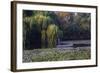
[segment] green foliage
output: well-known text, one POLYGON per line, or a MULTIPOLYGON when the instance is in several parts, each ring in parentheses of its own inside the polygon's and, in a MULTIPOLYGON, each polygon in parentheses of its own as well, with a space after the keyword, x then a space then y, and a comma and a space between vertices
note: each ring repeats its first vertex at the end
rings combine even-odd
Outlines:
MULTIPOLYGON (((24 27, 27 27, 23 29, 24 31, 25 33, 24 37, 25 36, 27 32, 25 32, 27 30, 37 29, 41 34, 41 46, 42 48, 46 48, 46 40, 49 40, 47 41, 49 45, 47 46, 50 47, 55 47, 56 45, 56 41, 57 37, 56 39, 58 27, 54 24, 50 24, 53 23, 52 18, 49 16, 47 15, 49 15, 48 12, 43 12, 37 11, 37 13, 35 13, 30 17, 24 17, 24 22, 23 20, 24 24, 24 27), (49 34, 50 32, 50 36, 49 34)), ((24 42, 26 40, 25 37, 24 38, 24 42)))
POLYGON ((47 36, 48 44, 48 48, 51 48, 56 47, 57 41, 56 43, 57 39, 58 31, 59 29, 57 28, 59 27, 54 24, 50 24, 48 27, 46 32, 47 36))
POLYGON ((79 23, 81 28, 85 30, 89 30, 90 29, 91 19, 90 14, 88 13, 77 13, 77 15, 73 17, 75 18, 74 21, 74 22, 79 23))

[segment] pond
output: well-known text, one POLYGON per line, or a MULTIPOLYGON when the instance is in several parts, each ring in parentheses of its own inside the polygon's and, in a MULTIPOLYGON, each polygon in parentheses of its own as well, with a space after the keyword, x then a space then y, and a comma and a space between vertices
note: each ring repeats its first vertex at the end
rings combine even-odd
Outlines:
POLYGON ((74 47, 74 48, 79 47, 90 47, 91 45, 90 41, 91 42, 90 40, 75 40, 73 41, 62 41, 58 44, 57 44, 56 48, 61 48, 74 47))

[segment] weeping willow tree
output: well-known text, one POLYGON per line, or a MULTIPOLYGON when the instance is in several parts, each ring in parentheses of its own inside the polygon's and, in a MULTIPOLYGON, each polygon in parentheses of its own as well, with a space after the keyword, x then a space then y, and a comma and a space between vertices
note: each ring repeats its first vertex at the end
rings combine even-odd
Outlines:
POLYGON ((46 33, 48 25, 52 23, 52 20, 49 15, 48 17, 45 12, 44 14, 40 13, 38 13, 40 14, 36 14, 34 17, 35 23, 37 25, 37 29, 40 31, 41 35, 41 48, 46 48, 47 47, 47 43, 50 41, 47 41, 47 34, 46 33))
POLYGON ((31 24, 32 18, 33 17, 24 17, 23 20, 23 47, 24 49, 28 48, 29 42, 29 40, 27 40, 27 33, 29 33, 31 29, 31 26, 32 22, 31 24))
POLYGON ((39 11, 35 12, 37 11, 34 12, 33 10, 33 14, 30 16, 28 16, 24 17, 23 21, 24 25, 23 31, 24 29, 23 33, 24 31, 24 41, 23 39, 24 43, 25 46, 26 46, 27 43, 27 45, 29 45, 29 47, 26 47, 24 48, 33 48, 31 47, 30 46, 30 43, 32 47, 34 44, 37 45, 36 42, 41 42, 41 44, 40 48, 49 48, 47 47, 51 48, 49 47, 55 47, 56 43, 58 27, 54 24, 52 23, 54 23, 52 19, 49 14, 49 12, 45 12, 39 11), (40 35, 37 35, 41 37, 41 39, 34 38, 30 39, 31 36, 32 37, 36 37, 34 36, 38 33, 40 35), (29 34, 30 32, 30 36, 28 40, 26 37, 27 37, 28 34, 29 36, 28 32, 29 34), (41 41, 38 41, 39 39, 41 41), (25 42, 28 42, 26 43, 25 45, 25 42), (35 41, 36 39, 37 41, 35 41), (30 42, 31 40, 31 43, 30 42))
POLYGON ((53 48, 56 47, 57 41, 58 30, 58 26, 54 24, 50 24, 48 27, 47 32, 46 31, 47 35, 48 40, 47 38, 48 42, 48 46, 49 48, 53 48))

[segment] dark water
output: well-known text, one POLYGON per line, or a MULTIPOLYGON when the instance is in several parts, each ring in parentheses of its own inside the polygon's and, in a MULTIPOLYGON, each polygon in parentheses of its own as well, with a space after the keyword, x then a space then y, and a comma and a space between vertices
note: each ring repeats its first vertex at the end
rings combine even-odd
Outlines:
POLYGON ((63 41, 59 42, 59 43, 56 48, 61 48, 74 47, 72 48, 81 47, 90 47, 91 45, 91 41, 89 40, 75 40, 73 41, 63 41))

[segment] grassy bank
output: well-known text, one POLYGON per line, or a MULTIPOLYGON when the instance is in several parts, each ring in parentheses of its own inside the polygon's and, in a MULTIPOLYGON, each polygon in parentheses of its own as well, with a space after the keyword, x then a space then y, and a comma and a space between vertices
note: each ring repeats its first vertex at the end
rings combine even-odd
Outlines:
POLYGON ((90 59, 91 56, 90 56, 90 49, 81 49, 81 50, 70 50, 70 51, 69 50, 42 49, 41 51, 40 49, 37 49, 36 52, 34 52, 33 56, 31 58, 32 59, 32 62, 41 62, 41 61, 63 61, 63 60, 83 60, 83 59, 90 59), (37 53, 36 53, 37 52, 37 53))

